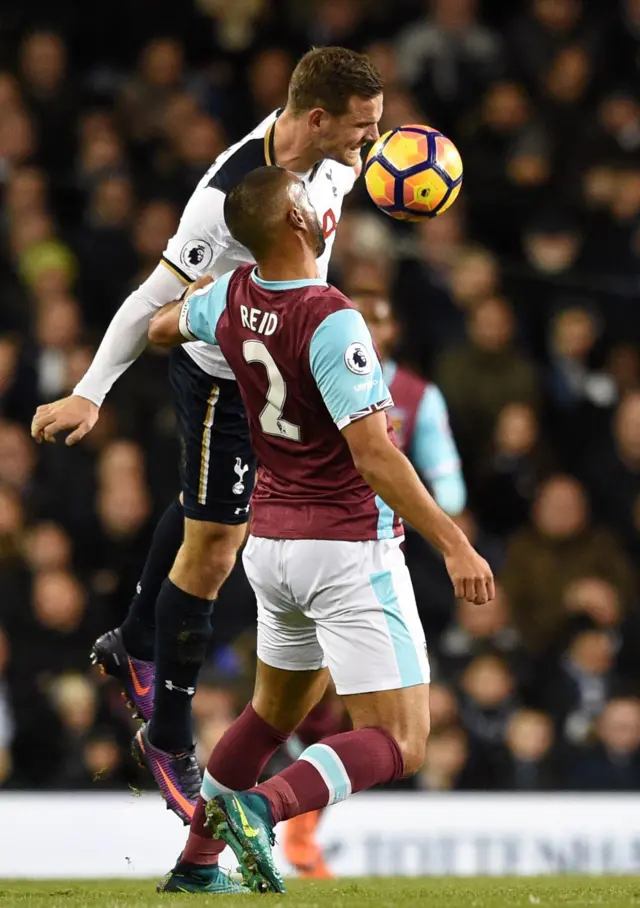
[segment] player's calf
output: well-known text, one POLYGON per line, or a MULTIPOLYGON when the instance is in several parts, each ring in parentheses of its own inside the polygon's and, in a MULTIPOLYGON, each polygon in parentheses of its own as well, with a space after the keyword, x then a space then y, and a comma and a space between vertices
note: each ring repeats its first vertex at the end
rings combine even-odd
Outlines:
POLYGON ((154 709, 149 728, 149 736, 152 743, 163 751, 174 754, 189 752, 193 747, 191 699, 195 692, 198 675, 205 658, 212 633, 211 619, 215 595, 234 565, 238 548, 244 538, 245 526, 229 526, 186 518, 184 541, 168 579, 163 584, 156 606, 156 688, 154 709))
POLYGON ((367 728, 380 728, 391 736, 396 743, 402 756, 405 776, 411 776, 418 772, 424 763, 427 739, 430 731, 429 702, 429 688, 426 683, 405 688, 345 696, 344 703, 351 717, 354 729, 367 728))
POLYGON ((306 670, 288 671, 268 665, 258 658, 256 670, 256 678, 252 703, 256 712, 264 721, 288 735, 298 728, 314 708, 325 693, 329 677, 327 668, 314 668, 306 670))
POLYGON ((423 684, 411 687, 349 696, 344 699, 354 724, 354 730, 329 737, 307 748, 292 766, 252 790, 267 800, 273 824, 312 810, 317 810, 345 799, 354 793, 416 773, 423 762, 428 730, 428 686, 423 684))
POLYGON ((278 730, 261 718, 250 704, 217 743, 209 759, 191 823, 188 840, 179 861, 179 867, 185 863, 190 866, 207 867, 217 866, 219 856, 224 847, 224 843, 213 838, 207 824, 206 805, 221 793, 249 788, 254 785, 271 756, 288 737, 288 733, 278 730))
POLYGON ((218 795, 206 805, 206 813, 212 834, 229 845, 238 859, 245 882, 254 891, 284 892, 284 886, 275 862, 272 849, 274 842, 273 830, 277 823, 346 799, 352 793, 401 778, 405 770, 403 756, 397 743, 387 732, 379 728, 362 728, 328 738, 306 749, 296 763, 266 782, 246 792, 218 795))
POLYGON ((193 735, 191 709, 191 700, 195 692, 198 675, 205 658, 213 631, 211 626, 212 600, 198 597, 181 590, 168 578, 163 584, 156 606, 157 625, 156 630, 156 687, 153 713, 149 726, 149 736, 154 745, 164 751, 175 754, 189 752, 193 747, 193 735))

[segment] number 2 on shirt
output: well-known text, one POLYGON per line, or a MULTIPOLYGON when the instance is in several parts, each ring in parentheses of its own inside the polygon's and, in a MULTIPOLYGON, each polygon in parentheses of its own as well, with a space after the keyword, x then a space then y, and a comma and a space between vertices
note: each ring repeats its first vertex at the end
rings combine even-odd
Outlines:
POLYGON ((244 341, 243 348, 243 356, 247 363, 260 363, 265 367, 269 384, 266 396, 266 403, 259 417, 260 423, 263 433, 286 438, 292 441, 300 442, 300 427, 283 418, 283 413, 287 391, 286 384, 282 375, 264 342, 255 340, 244 341))

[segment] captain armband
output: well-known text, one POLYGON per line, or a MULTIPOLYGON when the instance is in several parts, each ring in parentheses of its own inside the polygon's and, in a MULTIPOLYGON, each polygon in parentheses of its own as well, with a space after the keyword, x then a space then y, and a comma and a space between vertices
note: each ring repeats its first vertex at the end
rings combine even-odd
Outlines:
POLYGON ((180 310, 179 323, 178 327, 181 335, 188 341, 193 341, 198 340, 198 337, 191 331, 189 319, 190 299, 193 294, 189 294, 183 301, 180 310))

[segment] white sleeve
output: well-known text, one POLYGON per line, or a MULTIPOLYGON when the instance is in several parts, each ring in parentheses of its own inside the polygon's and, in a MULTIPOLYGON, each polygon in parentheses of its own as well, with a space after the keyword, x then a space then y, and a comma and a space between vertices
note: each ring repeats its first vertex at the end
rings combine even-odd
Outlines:
POLYGON ((190 282, 207 273, 215 272, 218 259, 226 257, 228 253, 228 235, 224 221, 223 207, 225 194, 215 188, 204 187, 196 190, 185 207, 176 233, 169 241, 163 256, 164 263, 185 281, 190 282))
POLYGON ((184 290, 185 281, 174 274, 165 265, 158 265, 146 281, 128 297, 113 317, 89 369, 74 389, 73 393, 89 400, 100 406, 114 383, 127 368, 134 362, 147 346, 148 338, 148 325, 155 311, 162 306, 179 298, 184 290))

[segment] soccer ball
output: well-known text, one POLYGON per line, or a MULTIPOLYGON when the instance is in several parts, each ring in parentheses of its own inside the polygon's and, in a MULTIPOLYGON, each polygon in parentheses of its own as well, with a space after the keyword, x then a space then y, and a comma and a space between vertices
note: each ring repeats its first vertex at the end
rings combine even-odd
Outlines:
POLYGON ((448 209, 458 196, 462 183, 463 167, 461 158, 454 144, 445 136, 431 127, 420 125, 405 125, 388 131, 377 140, 367 157, 364 170, 366 187, 372 200, 384 212, 395 219, 417 221, 439 215, 448 209))

